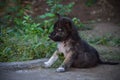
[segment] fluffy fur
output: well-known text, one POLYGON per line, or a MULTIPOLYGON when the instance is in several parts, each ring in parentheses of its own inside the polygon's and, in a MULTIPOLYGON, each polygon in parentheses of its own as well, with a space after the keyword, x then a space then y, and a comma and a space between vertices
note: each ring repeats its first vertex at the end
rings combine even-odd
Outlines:
POLYGON ((71 19, 70 19, 66 17, 59 17, 59 18, 55 23, 53 31, 50 35, 49 38, 58 43, 58 48, 54 53, 50 59, 46 62, 44 63, 45 65, 45 67, 49 67, 58 59, 58 55, 59 53, 63 53, 65 58, 65 59, 61 65, 60 66, 56 71, 59 72, 63 72, 69 69, 70 67, 85 68, 96 66, 98 64, 103 63, 105 63, 101 61, 99 57, 98 53, 95 48, 94 48, 88 44, 88 43, 81 39, 76 28, 71 19))

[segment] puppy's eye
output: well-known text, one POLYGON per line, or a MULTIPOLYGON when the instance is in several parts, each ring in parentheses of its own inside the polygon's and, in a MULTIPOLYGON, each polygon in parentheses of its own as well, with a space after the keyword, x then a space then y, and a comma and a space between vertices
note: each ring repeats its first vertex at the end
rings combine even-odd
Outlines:
POLYGON ((58 31, 62 31, 62 29, 58 29, 58 31))

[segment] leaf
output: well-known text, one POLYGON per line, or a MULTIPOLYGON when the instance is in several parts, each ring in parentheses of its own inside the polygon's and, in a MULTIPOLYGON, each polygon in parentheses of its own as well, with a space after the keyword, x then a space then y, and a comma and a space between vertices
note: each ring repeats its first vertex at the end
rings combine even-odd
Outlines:
POLYGON ((42 19, 46 18, 46 15, 42 15, 40 16, 38 17, 42 19))
POLYGON ((52 13, 46 13, 45 15, 48 17, 54 17, 56 15, 52 13))
POLYGON ((56 15, 52 13, 47 13, 38 17, 42 19, 43 19, 47 17, 54 17, 56 15))
POLYGON ((45 31, 41 28, 39 28, 37 29, 41 32, 45 31))
POLYGON ((75 3, 73 2, 71 3, 70 4, 69 2, 68 7, 71 8, 73 7, 75 3))
POLYGON ((27 16, 22 17, 27 20, 31 19, 29 18, 31 17, 27 15, 27 16))

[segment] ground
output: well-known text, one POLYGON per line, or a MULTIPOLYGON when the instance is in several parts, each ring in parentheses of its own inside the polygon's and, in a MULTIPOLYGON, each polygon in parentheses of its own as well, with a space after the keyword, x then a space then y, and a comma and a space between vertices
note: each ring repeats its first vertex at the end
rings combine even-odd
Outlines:
POLYGON ((119 77, 120 71, 119 73, 120 69, 120 65, 115 66, 107 65, 101 65, 93 68, 87 69, 71 69, 70 71, 63 73, 59 73, 55 72, 55 69, 40 69, 42 68, 31 70, 20 70, 12 72, 0 72, 0 79, 3 80, 120 80, 120 75, 119 77))
MULTIPOLYGON (((118 65, 99 65, 95 67, 86 69, 78 69, 72 68, 68 71, 64 73, 57 73, 55 68, 47 68, 49 69, 39 67, 32 69, 18 70, 12 71, 10 70, 6 71, 2 71, 1 69, 0 74, 0 79, 3 80, 120 80, 120 64, 118 65)), ((99 23, 92 25, 94 28, 92 30, 80 31, 80 35, 82 33, 88 36, 88 37, 90 36, 95 37, 99 35, 99 36, 103 36, 107 33, 111 33, 115 36, 119 37, 119 36, 120 27, 119 26, 112 23, 99 23)), ((107 59, 107 60, 116 61, 120 62, 120 50, 119 46, 115 47, 116 46, 97 45, 93 45, 99 52, 102 60, 107 59)))
MULTIPOLYGON (((98 23, 92 24, 93 28, 94 29, 90 30, 80 31, 80 35, 84 36, 81 38, 85 37, 85 40, 89 41, 89 39, 91 39, 95 40, 95 38, 100 37, 104 37, 105 38, 109 36, 110 35, 112 36, 109 38, 111 42, 113 37, 114 39, 115 37, 119 39, 120 39, 120 35, 119 37, 120 33, 120 26, 116 25, 118 24, 110 23, 106 23, 102 22, 104 23, 98 23)), ((92 44, 91 45, 93 46, 97 49, 101 57, 101 58, 111 60, 116 60, 120 61, 120 45, 116 46, 108 45, 107 44, 103 45, 100 45, 96 44, 98 45, 92 44)), ((119 42, 116 44, 120 44, 119 42)))

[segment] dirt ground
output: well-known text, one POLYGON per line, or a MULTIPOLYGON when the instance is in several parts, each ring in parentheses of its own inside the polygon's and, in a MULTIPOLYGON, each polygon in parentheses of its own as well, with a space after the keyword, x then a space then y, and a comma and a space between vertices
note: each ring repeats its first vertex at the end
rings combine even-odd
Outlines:
POLYGON ((93 29, 91 30, 83 31, 86 35, 87 33, 89 37, 91 35, 95 37, 98 36, 104 36, 106 34, 110 34, 114 36, 115 37, 120 37, 119 34, 120 36, 120 26, 111 22, 106 22, 108 23, 103 22, 101 23, 96 23, 92 25, 93 29))

